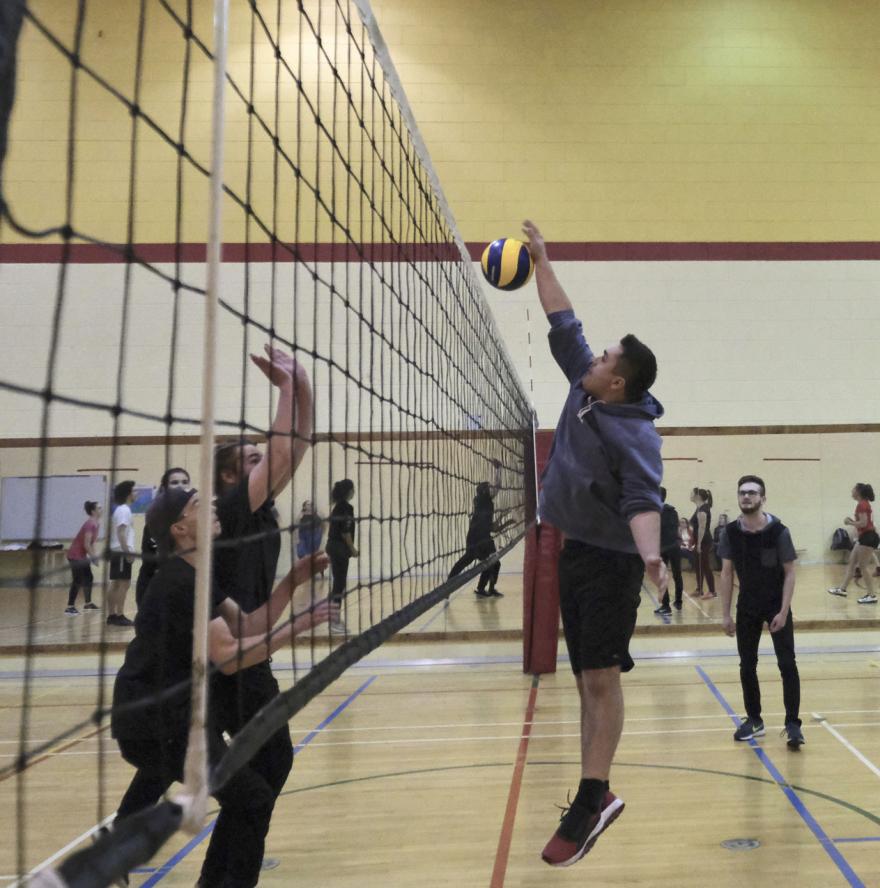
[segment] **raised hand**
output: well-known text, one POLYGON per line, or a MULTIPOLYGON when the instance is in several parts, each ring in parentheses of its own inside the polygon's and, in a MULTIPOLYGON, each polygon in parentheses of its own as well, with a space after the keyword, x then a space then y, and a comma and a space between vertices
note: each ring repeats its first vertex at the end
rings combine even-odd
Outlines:
POLYGON ((547 259, 546 245, 543 236, 537 226, 531 220, 524 220, 522 227, 522 231, 526 235, 528 248, 533 260, 536 264, 539 262, 547 259))
POLYGON ((305 370, 292 355, 267 343, 264 347, 266 355, 250 355, 252 361, 274 385, 280 387, 295 380, 299 381, 306 380, 305 370))

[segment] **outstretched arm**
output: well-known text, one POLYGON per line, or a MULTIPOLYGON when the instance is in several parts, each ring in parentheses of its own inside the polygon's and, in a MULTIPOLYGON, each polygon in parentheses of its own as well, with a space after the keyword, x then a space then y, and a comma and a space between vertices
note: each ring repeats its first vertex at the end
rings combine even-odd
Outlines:
POLYGON ((571 310, 573 306, 557 278, 548 258, 544 238, 537 226, 531 220, 525 220, 522 227, 523 232, 528 239, 528 245, 535 267, 535 276, 540 302, 546 314, 566 310, 571 310))
POLYGON ((305 369, 290 355, 267 344, 265 348, 266 356, 251 355, 252 361, 280 391, 275 417, 271 427, 266 455, 250 474, 248 487, 251 510, 255 511, 266 501, 277 496, 289 482, 311 442, 313 401, 310 383, 305 369))
POLYGON ((276 651, 290 642, 292 637, 331 619, 338 619, 339 609, 338 603, 332 603, 325 599, 284 624, 281 628, 269 637, 265 635, 255 635, 239 638, 232 633, 231 628, 223 616, 213 619, 209 624, 209 658, 223 673, 228 675, 257 664, 266 660, 276 651))
POLYGON ((311 577, 325 570, 329 564, 329 558, 323 551, 298 560, 287 574, 275 587, 268 601, 252 612, 245 614, 234 600, 228 597, 223 600, 218 608, 233 638, 242 639, 250 636, 267 635, 290 603, 291 597, 295 588, 309 581, 311 577))

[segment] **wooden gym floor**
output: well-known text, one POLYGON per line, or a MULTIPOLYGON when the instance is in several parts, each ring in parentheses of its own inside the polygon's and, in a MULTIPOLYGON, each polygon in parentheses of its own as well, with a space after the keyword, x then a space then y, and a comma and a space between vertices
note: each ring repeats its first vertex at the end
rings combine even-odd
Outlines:
MULTIPOLYGON (((611 782, 627 809, 586 858, 570 869, 550 870, 538 855, 558 822, 558 808, 578 780, 577 698, 562 647, 558 673, 534 679, 521 673, 519 644, 508 641, 414 643, 385 646, 350 670, 291 722, 297 758, 268 836, 263 886, 319 886, 323 888, 580 885, 643 886, 879 886, 880 880, 880 646, 876 633, 853 631, 797 634, 806 745, 801 753, 789 752, 782 737, 781 686, 766 634, 760 668, 768 734, 753 744, 734 744, 732 715, 742 709, 734 642, 716 633, 690 636, 637 636, 632 643, 638 667, 624 678, 627 719, 611 782)), ((111 813, 132 773, 107 735, 89 726, 24 772, 21 784, 26 827, 25 864, 33 868, 78 840, 86 841, 99 816, 111 813), (96 758, 102 750, 105 769, 100 785, 96 758)), ((95 655, 40 655, 31 690, 30 737, 46 739, 87 712, 97 692, 95 655)), ((207 844, 177 834, 142 873, 133 874, 132 886, 192 886, 207 844)), ((9 763, 15 753, 20 720, 22 657, 0 656, 0 762, 9 763)), ((17 780, 0 782, 0 886, 15 885, 17 780)), ((289 651, 274 661, 282 686, 291 680, 289 651)), ((112 670, 120 660, 114 651, 106 665, 112 670)))

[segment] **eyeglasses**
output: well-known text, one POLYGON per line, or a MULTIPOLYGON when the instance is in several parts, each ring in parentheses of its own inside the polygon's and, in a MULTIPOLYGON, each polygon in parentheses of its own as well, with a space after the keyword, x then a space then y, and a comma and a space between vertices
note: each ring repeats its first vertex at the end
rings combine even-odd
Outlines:
POLYGON ((754 490, 740 490, 737 494, 741 497, 758 497, 762 495, 760 491, 754 490))

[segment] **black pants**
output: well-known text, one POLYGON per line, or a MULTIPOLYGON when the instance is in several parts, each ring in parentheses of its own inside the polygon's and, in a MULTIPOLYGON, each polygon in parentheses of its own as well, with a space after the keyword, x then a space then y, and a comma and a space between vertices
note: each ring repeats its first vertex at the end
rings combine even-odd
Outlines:
MULTIPOLYGON (((683 581, 681 563, 681 551, 677 545, 661 553, 663 560, 671 572, 674 580, 675 594, 675 602, 681 605, 683 598, 683 581)), ((670 602, 668 587, 662 599, 662 604, 668 606, 670 602)))
MULTIPOLYGON (((275 799, 273 792, 262 776, 249 765, 238 771, 214 796, 220 804, 220 809, 202 868, 199 884, 205 888, 251 888, 258 883, 265 843, 275 799)), ((174 736, 161 738, 145 725, 142 730, 117 738, 123 757, 138 770, 121 803, 117 815, 120 820, 156 803, 174 781, 182 779, 187 738, 185 729, 174 736)), ((212 766, 219 761, 226 748, 219 730, 215 726, 208 731, 209 760, 212 766)))
POLYGON ((72 582, 69 590, 67 606, 74 607, 79 589, 82 588, 85 602, 90 604, 92 595, 93 577, 90 563, 88 559, 76 561, 72 560, 68 561, 72 574, 72 582))
MULTIPOLYGON (((494 541, 490 540, 468 547, 463 555, 455 564, 447 577, 452 578, 460 573, 468 566, 475 561, 486 559, 497 550, 494 541)), ((487 586, 493 592, 500 572, 500 559, 480 574, 477 590, 483 592, 487 586)))
POLYGON ((346 543, 333 540, 327 540, 326 551, 330 559, 332 575, 332 585, 330 595, 330 600, 340 602, 344 599, 347 580, 348 567, 351 556, 350 551, 346 543))
MULTIPOLYGON (((279 688, 268 660, 230 676, 217 674, 213 677, 211 687, 212 705, 221 728, 233 736, 241 730, 263 706, 278 695, 279 688)), ((272 790, 274 799, 279 795, 293 766, 293 749, 289 728, 286 724, 267 740, 250 762, 251 769, 262 776, 272 790)))
MULTIPOLYGON (((738 610, 736 621, 736 632, 737 646, 740 658, 740 675, 746 714, 750 719, 761 720, 761 698, 757 672, 759 642, 764 626, 774 615, 757 616, 738 610)), ((800 690, 799 674, 796 664, 792 616, 790 612, 783 628, 771 635, 783 686, 783 697, 786 723, 793 722, 799 724, 800 690)))

